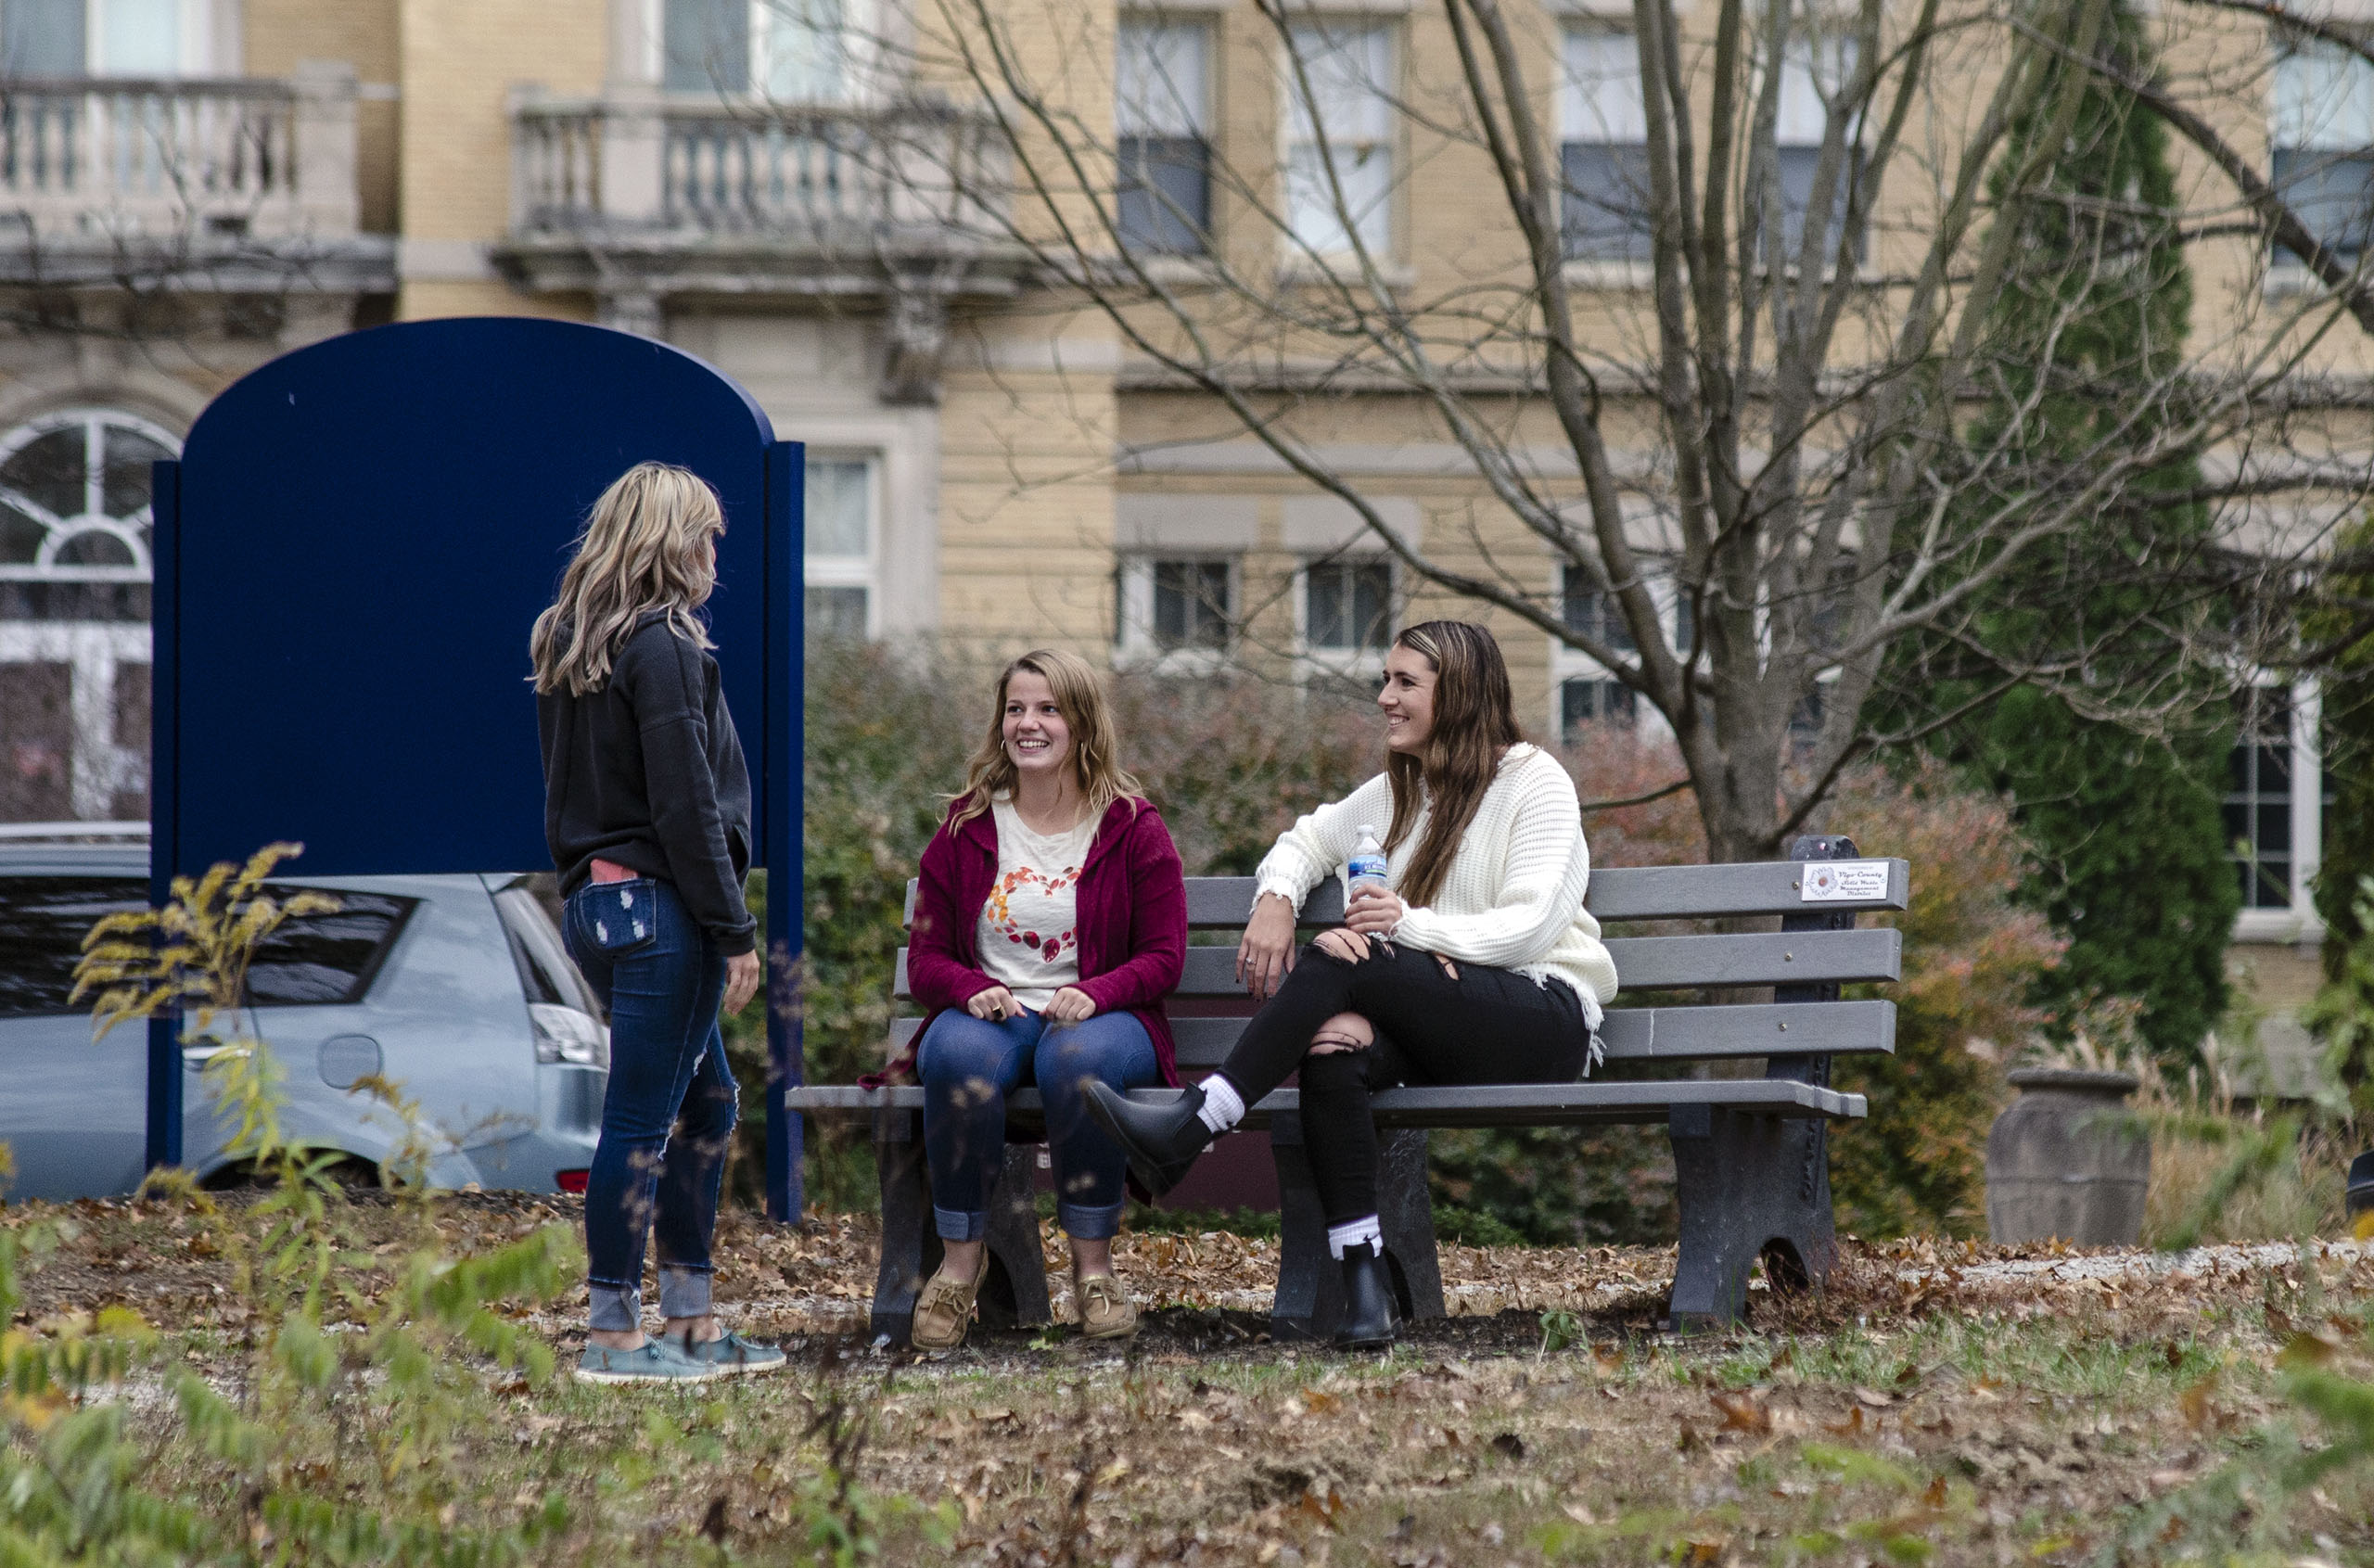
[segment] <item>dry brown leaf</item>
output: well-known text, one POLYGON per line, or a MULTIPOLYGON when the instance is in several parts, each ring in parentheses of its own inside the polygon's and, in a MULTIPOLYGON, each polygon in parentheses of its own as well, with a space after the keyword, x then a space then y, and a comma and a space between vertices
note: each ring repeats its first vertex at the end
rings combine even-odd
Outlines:
POLYGON ((1769 1434, 1774 1428, 1769 1406, 1752 1396, 1728 1394, 1718 1390, 1710 1394, 1710 1400, 1722 1414, 1721 1429, 1760 1434, 1769 1434))
POLYGON ((2179 1410, 2188 1427, 2199 1431, 2210 1420, 2213 1410, 2211 1396, 2216 1382, 2216 1374, 2213 1373, 2183 1390, 2178 1396, 2179 1410))

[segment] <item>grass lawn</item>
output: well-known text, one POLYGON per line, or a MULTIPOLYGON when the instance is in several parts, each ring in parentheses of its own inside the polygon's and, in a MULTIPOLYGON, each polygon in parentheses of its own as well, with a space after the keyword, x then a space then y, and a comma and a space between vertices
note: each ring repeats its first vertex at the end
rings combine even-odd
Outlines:
POLYGON ((483 1288, 490 1327, 419 1330, 427 1365, 385 1328, 406 1292, 424 1303, 453 1272, 421 1258, 484 1256, 575 1218, 571 1201, 459 1193, 408 1206, 372 1195, 298 1221, 233 1202, 215 1215, 169 1201, 0 1209, 0 1238, 19 1253, 10 1355, 120 1345, 80 1388, 16 1384, 0 1405, 0 1562, 107 1561, 97 1520, 160 1499, 188 1515, 164 1562, 907 1562, 1479 1565, 1604 1562, 2374 1562, 2374 1401, 2367 1337, 2374 1249, 2227 1249, 2152 1269, 2141 1259, 1928 1243, 1849 1246, 1830 1292, 1816 1300, 1757 1300, 1749 1328, 1682 1340, 1655 1330, 1669 1252, 1446 1248, 1454 1312, 1382 1358, 1269 1344, 1261 1316, 1276 1244, 1225 1235, 1130 1238, 1120 1268, 1151 1314, 1130 1350, 1090 1350, 1063 1330, 987 1333, 943 1358, 874 1351, 862 1337, 874 1259, 867 1220, 842 1217, 782 1230, 730 1215, 720 1232, 721 1311, 796 1352, 785 1373, 684 1390, 590 1389, 569 1382, 583 1300, 568 1255, 539 1289, 483 1288), (327 1268, 291 1284, 285 1260, 312 1235, 327 1268), (2352 1431, 2351 1462, 2317 1471, 2317 1451, 2352 1431), (549 1347, 551 1376, 521 1346, 549 1347))

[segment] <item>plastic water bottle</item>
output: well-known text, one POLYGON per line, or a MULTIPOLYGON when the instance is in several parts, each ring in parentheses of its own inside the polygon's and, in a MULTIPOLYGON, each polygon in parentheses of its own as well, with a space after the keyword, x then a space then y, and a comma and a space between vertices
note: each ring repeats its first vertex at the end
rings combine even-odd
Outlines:
POLYGON ((1362 824, 1359 829, 1359 837, 1348 861, 1348 898, 1357 898, 1363 887, 1372 886, 1381 891, 1386 889, 1387 858, 1378 840, 1376 830, 1372 825, 1362 824))

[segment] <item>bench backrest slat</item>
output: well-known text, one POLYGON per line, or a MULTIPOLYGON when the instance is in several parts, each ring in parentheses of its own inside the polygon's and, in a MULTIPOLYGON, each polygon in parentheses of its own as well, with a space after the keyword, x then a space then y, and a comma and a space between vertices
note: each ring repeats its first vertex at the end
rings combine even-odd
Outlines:
MULTIPOLYGON (((1665 937, 1611 939, 1606 945, 1624 989, 1631 991, 1799 983, 1889 981, 1900 975, 1901 933, 1892 928, 1844 932, 1665 937)), ((1234 947, 1190 947, 1181 979, 1174 994, 1188 998, 1244 996, 1236 977, 1234 947)), ((898 955, 893 992, 900 1001, 911 998, 905 948, 898 955)))
MULTIPOLYGON (((1806 912, 1844 912, 1906 909, 1908 899, 1908 864, 1901 859, 1887 859, 1887 892, 1885 898, 1807 903, 1802 884, 1808 863, 1782 861, 1697 866, 1594 869, 1585 905, 1601 922, 1737 917, 1806 912)), ((1255 898, 1256 884, 1251 877, 1198 877, 1186 879, 1189 922, 1199 930, 1242 926, 1255 898)), ((1342 885, 1331 878, 1314 889, 1300 914, 1304 924, 1324 926, 1341 920, 1342 885)), ((905 919, 912 924, 916 885, 909 883, 905 919)))
MULTIPOLYGON (((1869 1054, 1893 1052, 1896 1006, 1883 1000, 1820 1003, 1615 1009, 1607 1013, 1601 1034, 1608 1060, 1690 1060, 1752 1057, 1793 1051, 1804 1041, 1812 1040, 1827 1054, 1869 1054)), ((1171 1026, 1181 1067, 1198 1070, 1219 1066, 1234 1045, 1246 1021, 1241 1017, 1173 1017, 1171 1026)), ((891 1033, 893 1052, 902 1052, 921 1028, 921 1018, 895 1020, 891 1033)))

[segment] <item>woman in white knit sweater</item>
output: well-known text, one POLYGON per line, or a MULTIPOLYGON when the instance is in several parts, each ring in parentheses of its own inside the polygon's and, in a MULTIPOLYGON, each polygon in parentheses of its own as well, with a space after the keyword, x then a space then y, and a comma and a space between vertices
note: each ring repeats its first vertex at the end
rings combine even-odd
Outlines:
POLYGON ((1350 796, 1300 818, 1258 866, 1257 899, 1238 955, 1239 975, 1264 1002, 1221 1070, 1170 1107, 1146 1107, 1091 1086, 1090 1109, 1129 1153, 1137 1174, 1157 1193, 1176 1184, 1204 1148, 1284 1079, 1299 1070, 1304 1142, 1347 1290, 1339 1344, 1360 1348, 1391 1343, 1397 1332, 1376 1207, 1377 1142, 1368 1097, 1384 1086, 1574 1081, 1597 1064, 1597 1026, 1617 977, 1584 900, 1589 864, 1573 781, 1552 757, 1519 740, 1504 659, 1489 631, 1467 622, 1435 620, 1404 630, 1388 654, 1379 704, 1386 723, 1387 770, 1350 796), (1295 954, 1295 915, 1313 886, 1347 865, 1364 827, 1385 825, 1386 886, 1358 890, 1343 924, 1295 954))

